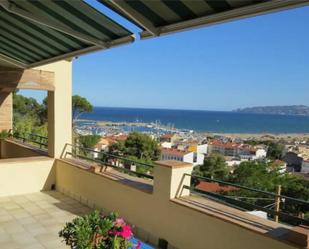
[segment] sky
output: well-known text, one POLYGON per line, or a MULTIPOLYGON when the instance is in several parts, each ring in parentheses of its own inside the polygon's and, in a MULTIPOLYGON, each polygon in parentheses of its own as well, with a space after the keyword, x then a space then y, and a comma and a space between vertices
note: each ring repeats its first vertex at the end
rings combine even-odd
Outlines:
MULTIPOLYGON (((94 106, 155 108, 209 110, 227 111, 239 108, 251 106, 282 105, 309 105, 309 6, 296 9, 240 20, 214 26, 176 33, 156 38, 144 40, 137 39, 135 43, 82 56, 73 61, 73 93, 86 97, 94 106)), ((135 33, 140 32, 138 28, 111 11, 94 1, 87 1, 91 4, 135 33)), ((46 94, 29 91, 25 93, 40 99, 46 94)))

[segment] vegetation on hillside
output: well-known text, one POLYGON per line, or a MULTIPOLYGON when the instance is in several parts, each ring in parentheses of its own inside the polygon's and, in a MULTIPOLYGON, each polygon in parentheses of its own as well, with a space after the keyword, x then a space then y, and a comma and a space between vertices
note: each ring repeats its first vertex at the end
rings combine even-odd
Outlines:
MULTIPOLYGON (((247 161, 240 163, 232 173, 228 173, 228 167, 225 162, 223 157, 215 154, 205 158, 203 165, 196 167, 193 173, 194 175, 207 177, 225 181, 252 188, 269 192, 275 193, 278 185, 281 185, 281 194, 298 199, 309 201, 309 182, 302 177, 280 172, 280 168, 273 167, 272 161, 267 162, 263 161, 247 161)), ((243 201, 261 206, 265 206, 274 203, 274 199, 262 193, 259 193, 247 190, 240 189, 234 191, 222 192, 223 195, 234 196, 243 201)), ((309 207, 305 205, 286 200, 285 202, 281 204, 281 211, 299 216, 303 213, 309 219, 309 207)), ((196 186, 200 181, 195 179, 192 183, 196 186)))
MULTIPOLYGON (((34 98, 24 96, 15 92, 13 95, 13 126, 15 134, 25 137, 30 134, 35 134, 43 136, 47 136, 48 132, 47 121, 47 96, 41 104, 34 98)), ((85 98, 75 94, 72 98, 72 110, 73 128, 76 120, 82 114, 86 112, 91 112, 93 109, 93 107, 89 101, 85 98)), ((100 138, 100 136, 94 135, 86 135, 84 136, 76 133, 75 129, 73 129, 74 143, 87 148, 93 148, 100 138)))
POLYGON ((45 99, 42 104, 38 103, 36 99, 30 97, 26 97, 16 92, 13 95, 13 126, 15 133, 21 136, 25 136, 28 134, 33 133, 44 136, 47 136, 47 100, 45 99))
POLYGON ((267 157, 272 160, 281 159, 282 156, 284 151, 284 145, 278 142, 276 142, 269 140, 259 141, 261 140, 247 140, 246 143, 254 146, 257 145, 262 145, 262 144, 267 146, 267 157))

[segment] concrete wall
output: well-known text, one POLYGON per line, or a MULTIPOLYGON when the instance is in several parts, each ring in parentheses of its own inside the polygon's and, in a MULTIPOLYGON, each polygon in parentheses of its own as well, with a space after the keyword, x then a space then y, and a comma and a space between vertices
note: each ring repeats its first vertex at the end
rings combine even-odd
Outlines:
POLYGON ((0 157, 1 159, 10 158, 32 157, 36 156, 40 156, 45 153, 44 152, 37 149, 37 150, 28 146, 14 141, 2 139, 0 139, 0 157))
POLYGON ((12 93, 4 92, 0 92, 0 132, 3 130, 8 130, 12 129, 13 118, 12 99, 12 93))
POLYGON ((0 159, 0 196, 4 196, 17 195, 35 192, 38 192, 42 190, 51 190, 51 185, 55 183, 55 168, 53 167, 54 159, 42 156, 43 157, 35 157, 12 159, 0 159))
POLYGON ((147 193, 104 176, 80 168, 70 162, 62 160, 56 160, 56 184, 57 190, 66 194, 89 205, 102 208, 105 212, 115 211, 125 218, 131 223, 137 226, 135 230, 135 234, 142 239, 156 244, 157 238, 163 238, 169 241, 169 248, 190 249, 203 249, 207 248, 214 249, 287 249, 296 248, 254 231, 249 230, 237 225, 201 212, 196 209, 177 204, 170 199, 179 194, 179 187, 184 173, 191 172, 193 166, 187 167, 181 167, 182 162, 177 162, 170 166, 168 160, 155 166, 154 173, 154 189, 152 194, 147 193))

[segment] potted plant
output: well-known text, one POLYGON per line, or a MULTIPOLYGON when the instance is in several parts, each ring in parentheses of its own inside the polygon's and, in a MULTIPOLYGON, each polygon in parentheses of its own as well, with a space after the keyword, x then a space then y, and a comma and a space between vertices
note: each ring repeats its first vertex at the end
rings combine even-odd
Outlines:
POLYGON ((133 244, 131 241, 133 235, 131 226, 125 222, 123 218, 118 217, 117 213, 111 213, 105 216, 97 210, 89 214, 74 219, 70 222, 66 223, 65 227, 59 232, 59 236, 63 238, 66 244, 70 246, 73 249, 141 249, 141 243, 133 244))

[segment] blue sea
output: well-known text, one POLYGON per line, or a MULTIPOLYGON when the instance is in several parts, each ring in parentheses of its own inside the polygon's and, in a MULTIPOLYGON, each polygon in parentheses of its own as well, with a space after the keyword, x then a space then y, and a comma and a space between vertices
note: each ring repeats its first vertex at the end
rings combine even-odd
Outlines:
POLYGON ((101 121, 108 121, 121 122, 125 121, 130 122, 143 122, 147 123, 159 121, 163 125, 172 125, 176 128, 193 130, 199 132, 230 133, 309 133, 309 116, 293 116, 281 115, 259 114, 238 113, 234 112, 183 110, 155 109, 129 108, 95 107, 92 113, 86 113, 81 116, 81 119, 85 119, 101 121))

